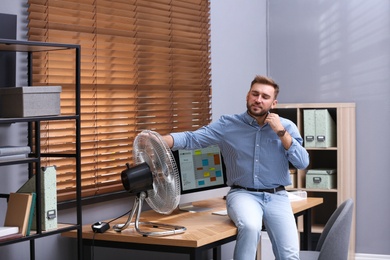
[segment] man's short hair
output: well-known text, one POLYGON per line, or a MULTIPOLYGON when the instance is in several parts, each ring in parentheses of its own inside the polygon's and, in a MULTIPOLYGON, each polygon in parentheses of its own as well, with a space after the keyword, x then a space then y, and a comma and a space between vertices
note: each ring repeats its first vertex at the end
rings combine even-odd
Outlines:
POLYGON ((251 87, 250 85, 251 89, 253 85, 257 83, 258 84, 260 84, 269 85, 273 87, 275 91, 275 99, 276 99, 279 93, 279 87, 277 83, 272 79, 268 77, 264 76, 256 75, 256 76, 251 83, 251 87))

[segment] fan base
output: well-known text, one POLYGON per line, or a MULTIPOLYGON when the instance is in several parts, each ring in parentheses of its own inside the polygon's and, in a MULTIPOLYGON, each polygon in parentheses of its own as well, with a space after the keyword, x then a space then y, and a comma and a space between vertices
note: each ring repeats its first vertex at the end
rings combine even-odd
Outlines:
POLYGON ((146 192, 141 192, 135 199, 133 207, 125 224, 118 224, 114 225, 113 229, 118 232, 120 232, 125 229, 131 224, 131 220, 132 220, 136 211, 137 213, 134 224, 136 231, 140 234, 145 237, 152 236, 164 236, 178 234, 186 232, 186 227, 180 226, 165 224, 149 222, 139 222, 140 216, 142 209, 143 202, 146 197, 146 192), (140 224, 146 227, 160 229, 164 229, 164 231, 145 231, 140 229, 140 224))

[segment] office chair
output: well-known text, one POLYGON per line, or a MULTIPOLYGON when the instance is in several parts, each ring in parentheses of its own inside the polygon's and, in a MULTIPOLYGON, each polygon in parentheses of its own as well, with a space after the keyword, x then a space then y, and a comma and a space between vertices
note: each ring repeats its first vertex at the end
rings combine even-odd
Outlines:
POLYGON ((320 237, 317 245, 315 251, 300 251, 300 260, 347 260, 348 258, 349 244, 351 227, 353 210, 353 203, 352 199, 348 199, 341 204, 335 211, 330 218, 326 224, 324 229, 320 237))

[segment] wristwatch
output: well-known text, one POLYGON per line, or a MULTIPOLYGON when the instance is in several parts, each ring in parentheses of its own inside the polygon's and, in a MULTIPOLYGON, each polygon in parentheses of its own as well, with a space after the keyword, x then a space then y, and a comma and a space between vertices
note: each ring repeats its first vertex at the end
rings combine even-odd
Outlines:
POLYGON ((278 131, 277 134, 279 137, 283 137, 285 135, 286 131, 286 129, 285 129, 278 131))

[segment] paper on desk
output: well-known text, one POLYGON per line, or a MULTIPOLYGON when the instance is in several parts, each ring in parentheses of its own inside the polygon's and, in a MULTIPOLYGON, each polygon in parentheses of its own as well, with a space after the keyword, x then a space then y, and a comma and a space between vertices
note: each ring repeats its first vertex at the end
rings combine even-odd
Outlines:
POLYGON ((307 198, 307 194, 306 191, 291 191, 293 192, 288 192, 288 196, 290 201, 294 201, 303 200, 307 198))

